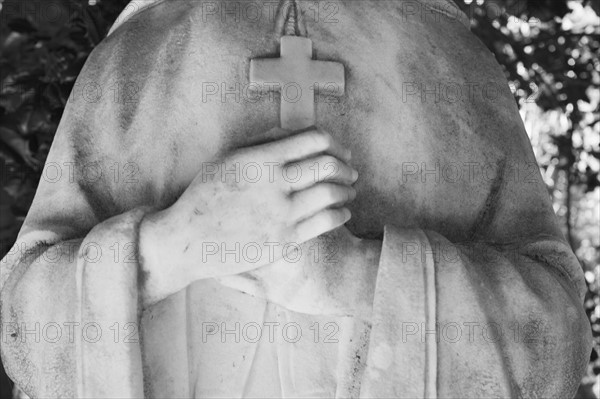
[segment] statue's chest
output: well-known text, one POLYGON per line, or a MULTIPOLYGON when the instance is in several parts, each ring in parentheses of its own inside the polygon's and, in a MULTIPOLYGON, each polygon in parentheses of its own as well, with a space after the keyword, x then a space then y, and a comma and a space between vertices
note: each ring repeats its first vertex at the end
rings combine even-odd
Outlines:
MULTIPOLYGON (((314 124, 330 133, 353 151, 352 165, 359 170, 358 196, 352 205, 353 218, 349 226, 358 234, 378 235, 385 225, 436 227, 437 222, 469 226, 473 217, 472 207, 478 207, 484 198, 476 192, 467 203, 456 200, 473 185, 452 175, 444 181, 444 167, 454 162, 474 162, 473 157, 451 152, 465 136, 464 131, 458 134, 455 119, 469 113, 463 105, 425 101, 413 92, 416 86, 431 82, 435 78, 436 48, 422 48, 430 40, 426 35, 418 40, 391 28, 394 21, 379 20, 373 15, 360 19, 347 9, 345 24, 308 23, 312 46, 304 56, 315 62, 332 62, 343 66, 343 93, 338 89, 339 73, 325 74, 309 65, 308 69, 280 68, 279 74, 262 74, 262 90, 256 90, 256 76, 251 76, 251 60, 285 58, 281 43, 271 24, 257 24, 242 20, 239 24, 207 23, 201 26, 201 31, 190 35, 185 29, 178 33, 158 53, 156 76, 168 76, 168 89, 141 98, 152 99, 146 109, 162 109, 163 113, 150 115, 156 129, 164 129, 164 115, 169 115, 177 127, 166 145, 177 150, 177 161, 173 175, 179 176, 176 186, 186 186, 204 161, 211 161, 236 148, 253 144, 269 129, 281 125, 283 103, 303 102, 308 98, 314 105, 314 124), (278 85, 274 90, 268 90, 267 83, 278 85), (314 76, 316 85, 305 87, 314 76)), ((444 66, 451 77, 461 81, 460 70, 444 66)))
MULTIPOLYGON (((448 213, 462 219, 460 224, 469 225, 469 220, 463 219, 472 211, 461 207, 459 200, 440 207, 438 200, 451 198, 468 188, 456 180, 444 181, 442 167, 456 160, 456 154, 449 153, 444 131, 438 130, 443 124, 438 113, 432 110, 435 104, 424 104, 419 101, 409 101, 405 98, 406 82, 411 73, 408 65, 399 66, 402 50, 390 48, 387 54, 378 53, 379 61, 373 62, 374 51, 361 49, 348 40, 341 40, 335 45, 314 38, 314 58, 337 62, 344 66, 344 91, 342 95, 320 94, 297 84, 306 76, 291 77, 286 84, 273 75, 272 85, 279 84, 278 90, 255 91, 250 74, 251 60, 271 56, 274 61, 279 56, 277 43, 242 46, 237 49, 240 55, 229 57, 227 61, 209 60, 215 67, 208 68, 213 75, 204 79, 198 95, 198 107, 219 129, 209 133, 219 145, 213 149, 215 153, 225 153, 231 149, 251 144, 258 140, 264 132, 276 126, 282 126, 282 109, 286 101, 302 100, 303 95, 314 101, 315 123, 353 151, 353 166, 359 170, 358 195, 352 206, 353 219, 350 223, 356 234, 375 235, 381 233, 384 225, 391 223, 402 226, 433 225, 448 213), (217 69, 217 63, 224 66, 217 69)), ((454 179, 453 170, 448 170, 450 179, 454 179)), ((481 200, 474 195, 473 201, 481 200)))
MULTIPOLYGON (((360 179, 357 185, 359 194, 353 209, 357 232, 378 234, 385 224, 396 218, 396 223, 407 221, 405 215, 415 215, 407 209, 415 209, 416 197, 399 196, 402 184, 401 172, 403 161, 416 163, 429 162, 430 154, 424 149, 427 144, 422 140, 424 136, 417 126, 417 120, 408 120, 408 114, 401 111, 401 96, 395 93, 386 83, 382 73, 371 73, 366 65, 351 65, 346 62, 345 87, 344 94, 340 96, 315 94, 300 86, 291 78, 290 83, 280 85, 279 90, 257 92, 252 89, 248 61, 253 57, 232 57, 229 71, 224 71, 225 76, 209 79, 200 90, 202 101, 199 105, 215 131, 206 134, 215 138, 214 143, 219 143, 212 151, 217 157, 233 149, 253 144, 258 141, 265 132, 276 126, 281 126, 285 114, 281 109, 287 106, 286 101, 302 100, 307 95, 314 104, 314 125, 329 132, 338 140, 353 151, 352 165, 359 170, 360 179)), ((400 79, 389 75, 389 79, 400 79)))

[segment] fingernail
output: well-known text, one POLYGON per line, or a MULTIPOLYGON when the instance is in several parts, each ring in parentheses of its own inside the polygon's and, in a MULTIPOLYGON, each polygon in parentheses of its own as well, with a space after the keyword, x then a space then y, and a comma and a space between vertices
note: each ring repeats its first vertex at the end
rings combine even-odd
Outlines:
POLYGON ((352 172, 352 177, 353 181, 356 181, 357 180, 359 175, 357 170, 355 169, 353 169, 352 172))
POLYGON ((348 221, 351 217, 351 213, 349 209, 348 208, 344 208, 346 221, 347 219, 348 221))

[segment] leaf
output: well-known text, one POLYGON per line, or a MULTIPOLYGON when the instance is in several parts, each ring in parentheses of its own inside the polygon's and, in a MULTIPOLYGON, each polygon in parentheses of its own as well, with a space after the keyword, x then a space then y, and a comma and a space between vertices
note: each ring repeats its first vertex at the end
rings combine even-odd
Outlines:
POLYGON ((16 132, 12 130, 0 126, 0 140, 17 153, 18 153, 28 166, 35 170, 39 170, 41 166, 40 161, 35 158, 31 151, 29 147, 28 141, 16 132))
POLYGON ((590 0, 592 1, 588 1, 588 3, 596 13, 596 14, 600 16, 600 2, 596 0, 590 0))
MULTIPOLYGON (((0 187, 0 231, 2 232, 0 235, 0 242, 4 242, 13 236, 16 223, 16 218, 11 209, 14 202, 12 198, 4 188, 5 187, 0 187)), ((1 165, 0 167, 4 168, 4 165, 1 165)))
POLYGON ((16 32, 26 34, 36 32, 37 28, 27 19, 23 18, 15 18, 8 22, 8 27, 12 30, 16 32))
POLYGON ((106 30, 106 26, 100 16, 95 7, 89 6, 83 8, 83 18, 87 32, 87 34, 94 46, 98 44, 103 38, 106 30))

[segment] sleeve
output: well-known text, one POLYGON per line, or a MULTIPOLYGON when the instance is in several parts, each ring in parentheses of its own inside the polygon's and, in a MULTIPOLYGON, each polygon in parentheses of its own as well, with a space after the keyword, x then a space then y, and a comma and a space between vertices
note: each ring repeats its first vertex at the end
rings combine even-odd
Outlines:
MULTIPOLYGON (((133 205, 129 210, 119 209, 103 201, 90 190, 84 191, 80 173, 68 173, 83 167, 77 153, 92 145, 101 152, 102 146, 77 128, 71 111, 62 121, 50 152, 36 196, 15 244, 0 265, 1 320, 2 328, 1 351, 3 363, 10 378, 31 397, 143 397, 142 363, 138 331, 139 320, 137 235, 140 220, 151 208, 133 205), (99 216, 102 206, 110 215, 99 216)), ((98 191, 104 191, 98 182, 98 191)))
POLYGON ((372 327, 367 364, 361 390, 361 397, 431 398, 436 397, 478 398, 483 397, 546 397, 567 398, 575 395, 588 361, 591 348, 591 329, 582 305, 586 287, 582 271, 578 261, 556 226, 556 220, 541 180, 532 185, 505 181, 487 208, 493 211, 479 220, 472 238, 463 242, 454 241, 433 230, 386 226, 374 297, 372 327))

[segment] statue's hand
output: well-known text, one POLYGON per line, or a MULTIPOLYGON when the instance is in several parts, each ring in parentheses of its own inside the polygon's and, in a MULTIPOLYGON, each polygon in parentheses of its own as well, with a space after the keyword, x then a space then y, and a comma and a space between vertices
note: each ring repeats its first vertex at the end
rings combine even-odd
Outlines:
POLYGON ((358 239, 343 226, 305 243, 283 258, 272 264, 250 272, 217 279, 224 285, 270 301, 291 310, 309 314, 332 315, 351 315, 368 319, 371 310, 381 246, 379 241, 358 239))
POLYGON ((357 172, 347 165, 351 154, 329 135, 320 131, 313 130, 268 143, 235 151, 222 161, 203 168, 179 199, 169 208, 146 217, 140 227, 140 253, 145 274, 145 303, 153 303, 185 287, 196 280, 242 273, 268 264, 282 258, 287 250, 293 250, 287 243, 303 243, 344 224, 350 217, 349 210, 341 206, 354 199, 356 192, 351 186, 357 179, 357 172))

